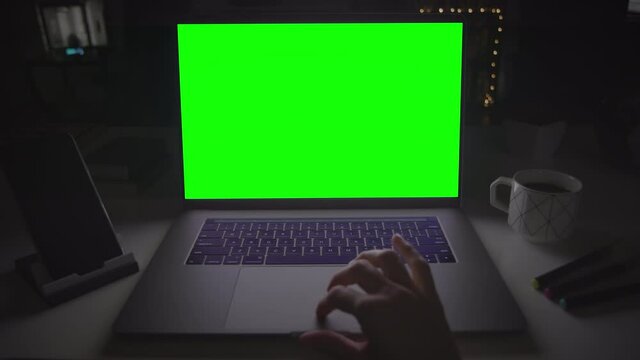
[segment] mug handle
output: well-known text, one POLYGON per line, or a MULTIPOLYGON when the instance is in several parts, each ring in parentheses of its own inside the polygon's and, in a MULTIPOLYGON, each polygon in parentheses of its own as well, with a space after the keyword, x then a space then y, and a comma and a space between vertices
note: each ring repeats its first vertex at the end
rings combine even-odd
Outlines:
POLYGON ((511 178, 501 176, 492 182, 490 186, 490 204, 494 207, 506 213, 510 212, 509 211, 509 204, 505 202, 498 199, 496 191, 498 186, 501 185, 509 186, 511 188, 513 184, 513 179, 511 178))

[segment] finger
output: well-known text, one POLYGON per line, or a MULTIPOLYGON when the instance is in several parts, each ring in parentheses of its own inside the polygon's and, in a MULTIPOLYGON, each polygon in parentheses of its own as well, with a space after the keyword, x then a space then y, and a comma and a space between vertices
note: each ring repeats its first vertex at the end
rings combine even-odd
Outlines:
POLYGON ((413 289, 413 284, 411 279, 397 252, 388 249, 386 250, 372 250, 361 253, 357 258, 360 259, 364 259, 368 261, 374 266, 381 268, 387 278, 396 283, 409 289, 413 289))
POLYGON ((414 284, 417 290, 426 296, 433 296, 437 295, 429 266, 422 256, 422 255, 417 252, 415 248, 405 241, 403 237, 398 234, 394 234, 392 241, 394 248, 396 248, 400 254, 405 260, 410 269, 414 284))
POLYGON ((352 288, 346 287, 341 285, 337 285, 331 289, 328 293, 317 305, 316 312, 318 318, 323 319, 334 310, 338 309, 353 315, 358 304, 367 295, 352 288))
POLYGON ((343 285, 345 286, 355 284, 359 285, 364 290, 369 293, 376 293, 387 281, 385 277, 368 261, 363 259, 356 259, 350 263, 347 267, 336 273, 330 282, 328 288, 329 289, 337 285, 343 285))
POLYGON ((304 333, 299 337, 299 341, 303 344, 328 353, 333 356, 342 359, 364 359, 367 342, 355 341, 341 334, 327 330, 318 330, 304 333))

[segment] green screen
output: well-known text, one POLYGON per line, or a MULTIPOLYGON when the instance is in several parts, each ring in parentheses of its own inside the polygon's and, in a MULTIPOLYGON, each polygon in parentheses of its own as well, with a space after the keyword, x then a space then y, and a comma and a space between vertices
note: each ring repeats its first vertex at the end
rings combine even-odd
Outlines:
POLYGON ((302 24, 178 24, 178 43, 185 199, 361 198, 458 197, 462 52, 462 23, 309 23, 302 24))

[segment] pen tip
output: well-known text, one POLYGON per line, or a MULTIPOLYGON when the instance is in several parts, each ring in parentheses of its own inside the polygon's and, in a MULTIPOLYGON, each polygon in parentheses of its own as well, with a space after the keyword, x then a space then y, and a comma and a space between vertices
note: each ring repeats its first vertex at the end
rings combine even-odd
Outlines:
POLYGON ((536 290, 539 290, 540 289, 540 285, 537 279, 533 279, 531 283, 533 288, 536 290))
POLYGON ((566 298, 562 298, 559 301, 560 308, 561 306, 565 311, 567 308, 567 303, 565 299, 566 298))

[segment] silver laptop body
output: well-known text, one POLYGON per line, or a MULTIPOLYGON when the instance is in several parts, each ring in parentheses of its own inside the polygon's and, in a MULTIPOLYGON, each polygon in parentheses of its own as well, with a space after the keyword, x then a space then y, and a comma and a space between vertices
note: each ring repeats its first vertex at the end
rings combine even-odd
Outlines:
MULTIPOLYGON (((409 199, 289 200, 223 201, 185 200, 186 211, 177 219, 161 244, 115 323, 115 332, 123 334, 291 334, 321 327, 356 333, 361 330, 352 316, 335 311, 322 326, 315 319, 315 305, 325 294, 330 279, 343 265, 188 265, 187 260, 206 219, 226 220, 321 221, 393 219, 397 220, 436 217, 456 259, 456 263, 433 263, 431 269, 451 329, 455 332, 517 331, 525 328, 524 318, 467 218, 459 208, 459 197, 454 199, 409 199)), ((378 15, 326 15, 322 20, 338 21, 434 21, 430 18, 404 14, 378 15)), ((317 21, 319 15, 289 17, 279 16, 276 21, 317 21)), ((258 22, 273 21, 273 17, 260 16, 258 22)), ((443 16, 435 21, 447 21, 443 16)))

